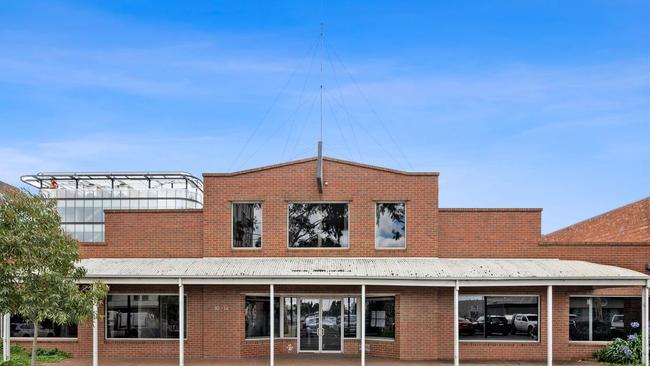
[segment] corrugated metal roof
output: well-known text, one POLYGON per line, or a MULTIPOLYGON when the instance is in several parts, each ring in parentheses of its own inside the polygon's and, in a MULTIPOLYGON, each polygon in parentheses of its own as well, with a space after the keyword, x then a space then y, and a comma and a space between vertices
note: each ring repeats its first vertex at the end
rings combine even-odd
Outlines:
POLYGON ((645 274, 624 268, 573 260, 541 259, 411 258, 299 258, 292 257, 256 258, 210 258, 133 259, 127 258, 98 258, 81 260, 81 265, 87 269, 87 278, 202 278, 225 279, 362 279, 402 280, 553 280, 646 280, 650 278, 645 274))

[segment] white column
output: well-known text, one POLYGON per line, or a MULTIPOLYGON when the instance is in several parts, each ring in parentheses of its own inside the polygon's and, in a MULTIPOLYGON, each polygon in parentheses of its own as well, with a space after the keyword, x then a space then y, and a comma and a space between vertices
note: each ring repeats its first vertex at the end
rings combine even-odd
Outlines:
POLYGON ((270 286, 270 366, 274 366, 274 316, 275 318, 274 309, 274 286, 272 283, 270 286))
POLYGON ((361 356, 361 366, 365 366, 365 356, 366 346, 365 331, 365 327, 366 295, 366 286, 362 284, 361 289, 361 309, 360 313, 361 321, 361 350, 360 348, 361 356))
POLYGON ((642 365, 649 366, 648 331, 649 321, 648 304, 648 284, 642 288, 642 320, 641 324, 642 342, 642 365))
POLYGON ((547 296, 546 300, 547 304, 547 325, 546 329, 547 339, 547 366, 553 366, 553 286, 549 285, 547 288, 547 296))
POLYGON ((459 366, 460 364, 459 336, 459 331, 458 327, 459 319, 459 284, 457 280, 454 287, 453 306, 453 318, 454 340, 453 350, 454 354, 454 365, 459 366))
POLYGON ((10 314, 3 314, 3 325, 2 329, 3 333, 3 362, 9 361, 10 357, 10 314))
POLYGON ((179 309, 178 313, 179 319, 179 366, 184 366, 184 346, 185 324, 185 311, 184 290, 184 286, 181 279, 179 277, 179 296, 178 303, 179 309))
POLYGON ((98 347, 98 305, 96 300, 93 304, 93 308, 92 327, 93 333, 92 340, 93 366, 99 366, 98 347))

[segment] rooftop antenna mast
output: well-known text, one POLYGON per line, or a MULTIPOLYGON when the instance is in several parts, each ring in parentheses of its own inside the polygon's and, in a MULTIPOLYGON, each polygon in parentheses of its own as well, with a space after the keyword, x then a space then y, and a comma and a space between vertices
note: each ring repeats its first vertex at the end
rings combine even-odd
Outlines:
POLYGON ((322 153, 323 137, 323 58, 324 36, 324 24, 322 21, 320 24, 320 137, 318 143, 317 169, 316 174, 316 179, 319 193, 323 193, 324 184, 323 171, 323 157, 322 153))
POLYGON ((320 24, 320 82, 320 136, 320 140, 322 143, 323 135, 323 58, 324 36, 324 24, 322 21, 320 24))

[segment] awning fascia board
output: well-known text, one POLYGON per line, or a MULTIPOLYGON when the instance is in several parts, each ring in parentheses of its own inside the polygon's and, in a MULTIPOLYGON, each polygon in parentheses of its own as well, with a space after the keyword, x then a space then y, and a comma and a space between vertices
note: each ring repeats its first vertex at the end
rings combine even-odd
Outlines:
MULTIPOLYGON (((356 286, 361 285, 380 286, 415 287, 455 287, 456 280, 445 279, 441 280, 422 279, 416 280, 402 280, 368 279, 361 278, 357 279, 281 278, 234 279, 212 278, 190 278, 181 277, 185 285, 266 285, 270 284, 281 285, 307 285, 316 286, 320 285, 345 286, 356 286)), ((483 280, 458 280, 459 287, 533 287, 540 286, 581 287, 585 286, 602 287, 614 287, 643 286, 647 284, 647 279, 522 279, 515 280, 505 279, 485 279, 483 280)), ((153 278, 141 277, 92 277, 83 279, 80 283, 91 283, 95 281, 100 281, 109 285, 124 284, 174 285, 178 283, 179 277, 157 277, 153 278)))

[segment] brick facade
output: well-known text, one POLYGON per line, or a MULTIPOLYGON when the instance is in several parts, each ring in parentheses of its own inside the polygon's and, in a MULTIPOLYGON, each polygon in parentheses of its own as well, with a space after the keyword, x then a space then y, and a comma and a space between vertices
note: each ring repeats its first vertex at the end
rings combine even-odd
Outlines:
MULTIPOLYGON (((316 159, 306 160, 236 173, 204 175, 204 206, 202 210, 106 210, 106 243, 82 243, 81 251, 83 258, 104 257, 140 258, 145 257, 213 257, 236 256, 267 257, 318 256, 337 257, 410 256, 464 258, 547 258, 576 259, 620 266, 644 272, 650 253, 650 237, 646 236, 650 198, 547 236, 541 234, 541 209, 463 209, 438 207, 438 173, 408 173, 326 158, 324 165, 325 186, 323 194, 318 192, 315 179, 316 159), (287 204, 296 201, 343 201, 349 203, 349 249, 288 249, 287 244, 287 204), (375 204, 379 201, 406 201, 406 249, 375 249, 375 204), (263 210, 262 249, 232 249, 232 202, 261 202, 263 210)), ((368 340, 369 355, 409 360, 450 360, 453 356, 453 290, 449 288, 369 287, 368 294, 390 294, 396 297, 396 332, 394 341, 368 340)), ((244 336, 244 300, 247 293, 268 294, 267 286, 186 286, 188 313, 186 357, 207 358, 242 358, 266 355, 269 351, 269 339, 246 340, 244 336)), ((461 294, 533 294, 539 296, 540 314, 540 340, 536 342, 461 342, 461 360, 543 360, 546 356, 546 288, 461 288, 461 294)), ((640 295, 638 288, 616 289, 568 288, 557 287, 554 298, 554 358, 561 360, 588 358, 602 344, 570 342, 568 336, 569 294, 640 295)), ((99 348, 102 357, 177 357, 178 340, 106 340, 102 335, 99 348)), ((81 324, 78 339, 70 341, 42 341, 47 346, 55 346, 81 356, 89 356, 91 352, 91 332, 88 324, 81 324)), ((359 287, 276 286, 276 294, 359 294, 359 287)), ((112 286, 111 293, 177 293, 177 286, 133 286, 112 286)), ((275 346, 277 353, 296 353, 296 339, 276 339, 275 346)), ((344 339, 344 353, 359 353, 359 339, 344 339)), ((100 320, 100 334, 104 335, 104 324, 100 320)))
POLYGON ((542 239, 547 242, 596 242, 615 243, 646 242, 650 242, 650 197, 649 197, 624 206, 545 235, 542 239))

